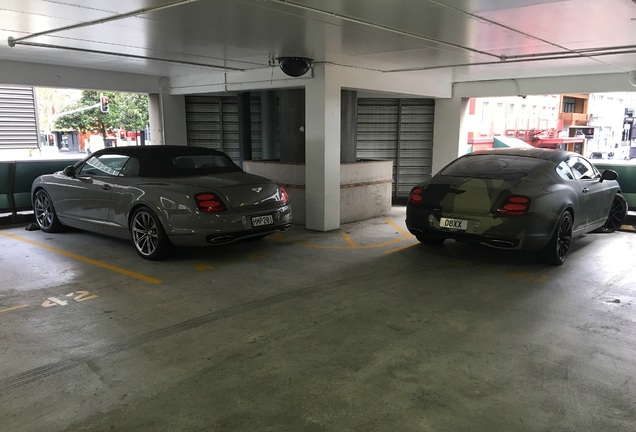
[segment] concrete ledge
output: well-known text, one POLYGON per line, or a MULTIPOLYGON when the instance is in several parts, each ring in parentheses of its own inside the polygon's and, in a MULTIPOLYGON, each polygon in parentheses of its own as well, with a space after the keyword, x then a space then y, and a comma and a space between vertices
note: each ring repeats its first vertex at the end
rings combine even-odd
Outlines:
MULTIPOLYGON (((341 164, 340 173, 340 223, 347 223, 376 217, 388 214, 391 208, 391 201, 393 162, 389 160, 365 160, 355 163, 341 164)), ((289 194, 293 211, 293 222, 299 224, 305 224, 306 207, 305 192, 305 164, 296 164, 282 163, 275 161, 244 161, 243 167, 246 172, 263 176, 271 179, 285 186, 289 194)))

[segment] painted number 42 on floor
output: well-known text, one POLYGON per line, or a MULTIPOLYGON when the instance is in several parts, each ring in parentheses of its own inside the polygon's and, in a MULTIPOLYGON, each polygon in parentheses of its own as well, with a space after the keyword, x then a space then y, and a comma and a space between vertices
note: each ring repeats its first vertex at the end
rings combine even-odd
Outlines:
MULTIPOLYGON (((72 300, 79 302, 93 299, 98 297, 98 295, 92 294, 87 291, 78 291, 76 292, 72 292, 66 295, 66 297, 73 297, 72 300)), ((50 307, 59 305, 63 306, 68 304, 68 300, 62 300, 54 297, 50 297, 44 301, 41 306, 44 307, 50 307)))

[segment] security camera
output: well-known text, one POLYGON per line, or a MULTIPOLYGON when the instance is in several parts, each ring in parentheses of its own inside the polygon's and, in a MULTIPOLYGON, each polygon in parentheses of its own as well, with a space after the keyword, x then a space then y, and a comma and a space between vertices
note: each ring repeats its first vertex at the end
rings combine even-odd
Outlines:
POLYGON ((280 69, 287 75, 293 77, 299 77, 305 74, 311 68, 313 59, 309 58, 301 57, 281 57, 277 58, 280 69))

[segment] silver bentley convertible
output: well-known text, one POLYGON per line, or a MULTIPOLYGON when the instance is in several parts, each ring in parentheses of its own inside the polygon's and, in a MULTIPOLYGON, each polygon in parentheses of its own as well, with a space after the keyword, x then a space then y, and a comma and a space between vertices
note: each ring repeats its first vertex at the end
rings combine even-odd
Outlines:
POLYGON ((48 233, 56 232, 67 226, 132 240, 139 255, 145 259, 156 260, 166 256, 174 246, 182 247, 221 244, 245 238, 258 238, 289 228, 292 220, 288 194, 283 187, 268 179, 243 172, 225 153, 208 148, 181 146, 141 146, 108 148, 98 151, 81 161, 59 172, 38 177, 32 184, 32 200, 36 221, 41 230, 48 233))

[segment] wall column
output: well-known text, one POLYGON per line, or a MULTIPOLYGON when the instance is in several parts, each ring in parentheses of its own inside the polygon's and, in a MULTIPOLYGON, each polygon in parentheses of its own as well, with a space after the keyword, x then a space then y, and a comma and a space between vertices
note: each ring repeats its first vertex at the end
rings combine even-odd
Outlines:
POLYGON ((156 93, 148 95, 149 124, 150 137, 149 138, 153 144, 159 145, 163 145, 163 126, 161 118, 161 102, 160 95, 156 93))
POLYGON ((242 168, 243 161, 248 160, 252 160, 251 122, 251 109, 250 92, 242 92, 237 95, 238 101, 238 111, 239 133, 239 142, 240 164, 242 168))
POLYGON ((326 231, 338 229, 340 225, 340 139, 341 117, 341 87, 329 73, 329 65, 319 64, 313 67, 314 77, 306 86, 305 92, 306 128, 306 228, 318 231, 326 231))
POLYGON ((276 148, 276 97, 274 91, 261 91, 261 126, 262 160, 272 160, 277 159, 276 148))
MULTIPOLYGON (((187 137, 185 99, 184 95, 172 95, 165 93, 160 93, 161 109, 161 131, 162 143, 166 145, 187 145, 187 137)), ((151 125, 152 130, 156 129, 151 125)), ((152 142, 156 142, 154 138, 152 142)))
POLYGON ((305 163, 305 103, 305 89, 291 89, 289 90, 280 90, 279 95, 280 125, 280 162, 285 163, 305 163))
POLYGON ((468 120, 468 98, 455 97, 450 99, 437 99, 435 105, 434 135, 432 169, 432 174, 435 174, 447 164, 459 156, 465 154, 467 150, 467 130, 466 128, 468 120))
POLYGON ((352 90, 343 90, 341 92, 341 104, 342 108, 341 121, 341 163, 355 163, 357 159, 357 92, 352 90))

